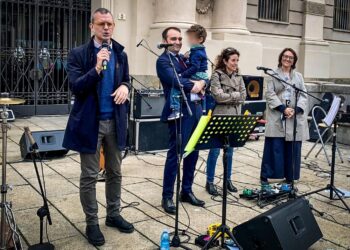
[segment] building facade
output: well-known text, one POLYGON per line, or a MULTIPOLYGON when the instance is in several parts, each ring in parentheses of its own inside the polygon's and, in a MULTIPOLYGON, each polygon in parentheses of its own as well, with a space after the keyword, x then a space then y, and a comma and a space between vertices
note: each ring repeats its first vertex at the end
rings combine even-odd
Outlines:
MULTIPOLYGON (((156 57, 141 46, 136 48, 137 43, 143 38, 147 41, 151 49, 160 54, 162 52, 156 49, 156 44, 161 41, 161 33, 164 28, 170 26, 177 26, 184 30, 195 23, 203 25, 209 32, 206 44, 209 58, 213 61, 223 48, 230 46, 237 48, 241 52, 240 67, 244 74, 261 75, 255 68, 259 65, 276 68, 278 55, 283 48, 290 47, 296 50, 299 56, 297 70, 303 73, 306 80, 319 80, 346 83, 350 78, 349 64, 350 60, 350 0, 128 0, 91 0, 92 10, 98 7, 105 7, 111 10, 116 20, 115 38, 125 46, 129 56, 131 73, 135 75, 155 75, 155 65, 156 57)), ((183 51, 187 51, 188 47, 185 42, 183 51)))

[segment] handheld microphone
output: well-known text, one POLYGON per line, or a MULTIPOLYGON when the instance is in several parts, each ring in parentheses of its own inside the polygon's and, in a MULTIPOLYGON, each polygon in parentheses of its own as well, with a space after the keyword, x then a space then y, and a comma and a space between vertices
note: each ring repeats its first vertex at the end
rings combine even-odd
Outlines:
POLYGON ((271 71, 273 69, 261 66, 257 66, 256 69, 258 70, 269 71, 270 70, 271 71))
POLYGON ((142 43, 144 40, 145 39, 141 39, 141 41, 135 46, 138 47, 142 44, 142 43))
MULTIPOLYGON (((102 43, 101 49, 102 47, 102 49, 105 48, 108 50, 109 50, 109 45, 107 40, 103 40, 102 43)), ((107 60, 103 60, 102 65, 104 71, 105 69, 106 71, 108 62, 107 60)))
POLYGON ((29 127, 24 127, 24 130, 25 134, 27 137, 29 141, 31 150, 33 150, 34 153, 36 153, 38 149, 38 146, 35 140, 32 135, 31 131, 30 131, 29 127))
POLYGON ((167 48, 173 46, 173 44, 162 43, 158 43, 157 46, 158 49, 167 48))

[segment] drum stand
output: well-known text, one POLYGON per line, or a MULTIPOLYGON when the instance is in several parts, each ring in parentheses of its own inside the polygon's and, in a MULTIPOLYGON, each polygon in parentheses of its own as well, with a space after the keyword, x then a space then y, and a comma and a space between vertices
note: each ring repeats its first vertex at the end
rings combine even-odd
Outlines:
POLYGON ((13 249, 22 249, 19 233, 18 235, 17 230, 16 224, 11 208, 11 203, 8 203, 6 200, 7 191, 9 187, 6 182, 6 174, 7 152, 7 133, 9 126, 7 122, 8 116, 7 106, 5 103, 2 108, 2 112, 0 114, 2 122, 1 124, 2 136, 2 173, 1 196, 1 201, 0 205, 1 209, 1 216, 0 249, 2 250, 7 248, 8 241, 13 241, 13 249), (7 222, 11 232, 11 240, 7 239, 10 237, 6 237, 6 222, 7 222))

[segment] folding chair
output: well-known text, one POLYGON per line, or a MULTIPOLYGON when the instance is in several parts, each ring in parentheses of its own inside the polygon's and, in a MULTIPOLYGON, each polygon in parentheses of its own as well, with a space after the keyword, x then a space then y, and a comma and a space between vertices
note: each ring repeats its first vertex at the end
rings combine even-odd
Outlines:
MULTIPOLYGON (((319 106, 315 106, 312 110, 312 119, 315 126, 316 131, 318 135, 318 139, 317 140, 309 151, 304 158, 304 159, 308 159, 307 158, 319 142, 321 142, 321 147, 315 156, 317 158, 320 152, 323 150, 325 154, 328 164, 331 165, 331 162, 327 153, 325 146, 333 136, 333 122, 335 118, 339 108, 340 104, 340 99, 339 102, 338 107, 336 107, 337 103, 334 106, 332 102, 332 106, 329 111, 327 115, 326 111, 323 108, 319 106), (323 118, 321 123, 318 123, 316 119, 315 115, 318 110, 322 112, 324 114, 324 118, 323 118), (327 139, 324 142, 323 136, 329 131, 331 132, 327 139), (320 132, 321 128, 325 130, 322 133, 320 132)), ((343 159, 340 151, 337 145, 336 144, 336 148, 340 158, 340 159, 343 164, 343 159)))

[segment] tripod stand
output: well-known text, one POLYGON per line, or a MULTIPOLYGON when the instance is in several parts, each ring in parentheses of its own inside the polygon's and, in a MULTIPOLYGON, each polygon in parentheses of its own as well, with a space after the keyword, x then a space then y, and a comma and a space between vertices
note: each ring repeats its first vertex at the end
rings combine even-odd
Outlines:
POLYGON ((256 126, 257 122, 260 118, 260 116, 227 115, 217 115, 211 116, 211 112, 206 116, 202 116, 185 149, 185 157, 195 150, 199 150, 215 148, 223 148, 224 152, 223 161, 224 168, 223 189, 222 214, 222 222, 215 233, 203 248, 204 249, 209 249, 219 236, 221 237, 221 246, 222 248, 226 247, 225 240, 225 235, 228 235, 236 244, 239 248, 239 245, 226 223, 227 193, 227 151, 229 147, 242 147, 245 143, 256 126))
POLYGON ((0 117, 2 121, 1 125, 2 137, 2 172, 1 195, 1 201, 0 205, 1 209, 1 226, 0 237, 0 249, 7 249, 9 243, 10 241, 15 249, 22 249, 22 247, 19 234, 17 232, 17 228, 13 214, 11 208, 11 204, 6 200, 7 192, 9 187, 6 182, 6 178, 7 172, 6 173, 7 157, 7 133, 9 126, 7 122, 8 116, 7 105, 12 104, 20 104, 25 102, 21 99, 15 99, 9 98, 7 93, 4 98, 0 98, 0 105, 2 105, 2 112, 0 113, 0 117), (7 231, 11 233, 11 239, 6 238, 7 231), (10 230, 7 230, 7 226, 9 226, 10 230))
POLYGON ((28 127, 24 127, 25 133, 30 143, 31 147, 30 146, 32 160, 33 162, 41 194, 43 201, 43 206, 41 207, 37 210, 37 214, 40 219, 40 243, 33 245, 28 248, 28 250, 53 250, 55 249, 54 245, 49 242, 43 243, 44 220, 44 219, 46 215, 49 225, 52 225, 52 222, 48 205, 46 196, 46 192, 44 190, 41 180, 36 162, 38 146, 31 134, 31 133, 28 127))
MULTIPOLYGON (((340 106, 340 99, 339 97, 335 97, 332 104, 331 109, 331 111, 333 107, 333 115, 335 115, 335 117, 333 123, 334 128, 333 130, 332 149, 331 168, 330 183, 325 187, 302 195, 302 197, 328 190, 330 191, 329 200, 334 200, 335 199, 334 194, 336 195, 343 204, 344 205, 346 210, 350 213, 350 209, 349 207, 344 200, 342 196, 344 196, 344 193, 337 188, 336 187, 334 183, 335 177, 334 179, 335 173, 335 158, 337 147, 337 120, 339 119, 339 115, 338 111, 340 106)), ((325 123, 327 118, 327 116, 324 120, 325 123)), ((330 116, 332 116, 332 113, 330 113, 330 116)))
POLYGON ((221 238, 221 247, 224 248, 225 246, 225 235, 228 235, 230 239, 231 239, 235 242, 237 246, 239 246, 229 227, 226 224, 227 201, 227 167, 227 151, 230 146, 229 140, 229 136, 225 136, 223 146, 223 171, 224 169, 223 176, 224 176, 223 181, 223 191, 222 212, 222 221, 220 226, 219 226, 214 234, 204 247, 201 249, 209 249, 210 246, 215 242, 219 235, 221 238))

